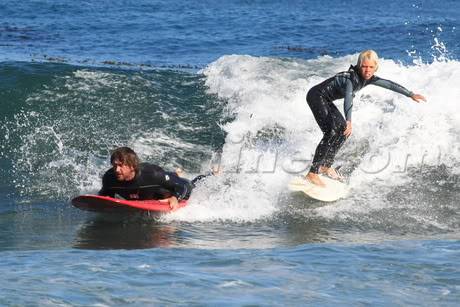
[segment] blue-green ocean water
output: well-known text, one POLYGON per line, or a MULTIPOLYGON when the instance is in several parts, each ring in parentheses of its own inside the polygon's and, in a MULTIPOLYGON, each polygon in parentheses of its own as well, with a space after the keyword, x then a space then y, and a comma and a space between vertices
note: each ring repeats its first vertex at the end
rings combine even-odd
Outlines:
POLYGON ((0 306, 222 305, 357 306, 415 305, 420 306, 456 306, 460 300, 460 205, 460 117, 458 107, 460 76, 460 3, 456 1, 326 1, 119 1, 6 1, 0 1, 0 275, 0 306), (366 88, 355 97, 353 135, 336 158, 349 178, 350 196, 327 205, 286 190, 291 177, 306 170, 321 134, 304 99, 309 87, 355 63, 359 51, 374 48, 382 58, 378 73, 428 97, 428 103, 417 105, 404 97, 375 87, 366 88), (195 190, 187 208, 158 219, 146 216, 110 217, 75 210, 68 201, 76 195, 98 191, 101 176, 109 166, 108 156, 113 147, 131 145, 143 160, 159 164, 170 171, 181 166, 189 177, 208 170, 212 164, 221 164, 224 174, 204 180, 195 190))

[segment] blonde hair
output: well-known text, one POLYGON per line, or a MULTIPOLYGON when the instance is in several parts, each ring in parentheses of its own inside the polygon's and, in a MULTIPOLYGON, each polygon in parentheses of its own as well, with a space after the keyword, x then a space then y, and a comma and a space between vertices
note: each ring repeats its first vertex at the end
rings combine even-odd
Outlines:
POLYGON ((357 67, 359 68, 361 67, 364 60, 369 60, 374 61, 376 68, 377 71, 379 65, 378 60, 379 60, 378 57, 377 53, 373 50, 366 50, 362 52, 359 55, 357 63, 357 67))

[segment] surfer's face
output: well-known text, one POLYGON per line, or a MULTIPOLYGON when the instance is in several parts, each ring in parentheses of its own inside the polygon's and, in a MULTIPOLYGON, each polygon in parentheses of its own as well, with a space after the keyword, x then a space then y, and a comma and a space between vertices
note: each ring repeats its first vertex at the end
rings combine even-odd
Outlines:
POLYGON ((118 160, 114 160, 112 164, 113 168, 114 171, 118 181, 128 181, 132 180, 135 176, 135 171, 133 167, 129 165, 124 164, 118 160))
POLYGON ((362 63, 360 69, 361 76, 366 80, 368 80, 372 78, 375 72, 377 67, 376 63, 372 60, 368 59, 365 59, 362 63))

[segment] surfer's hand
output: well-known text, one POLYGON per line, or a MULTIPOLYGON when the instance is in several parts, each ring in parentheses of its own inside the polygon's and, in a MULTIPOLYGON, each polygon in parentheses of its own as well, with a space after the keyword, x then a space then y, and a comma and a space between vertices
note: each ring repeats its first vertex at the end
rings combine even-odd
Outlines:
POLYGON ((346 125, 346 129, 344 130, 344 134, 347 138, 348 137, 352 134, 352 125, 351 121, 347 121, 346 125))
POLYGON ((168 199, 170 207, 172 210, 176 210, 178 208, 179 204, 178 199, 174 196, 173 196, 169 198, 168 199))
POLYGON ((415 94, 410 97, 410 98, 415 101, 419 103, 423 101, 427 102, 426 101, 426 99, 423 95, 417 94, 415 94))

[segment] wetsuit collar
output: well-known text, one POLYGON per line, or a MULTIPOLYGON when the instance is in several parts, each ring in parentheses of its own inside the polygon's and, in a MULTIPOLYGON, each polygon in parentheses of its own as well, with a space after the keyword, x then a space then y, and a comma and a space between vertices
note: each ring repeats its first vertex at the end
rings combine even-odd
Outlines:
POLYGON ((375 77, 375 75, 374 75, 368 80, 366 80, 362 77, 358 67, 354 65, 350 65, 349 71, 354 71, 359 79, 363 85, 366 85, 372 82, 375 77))

